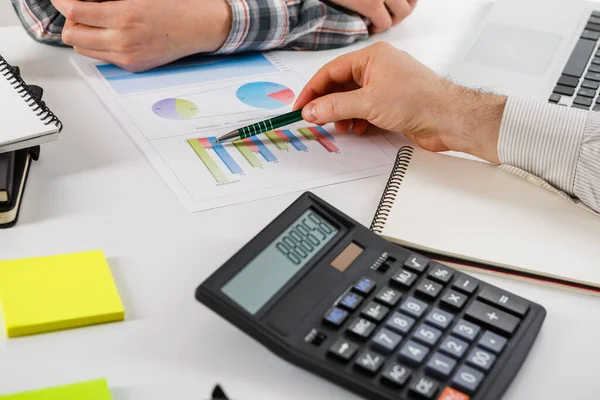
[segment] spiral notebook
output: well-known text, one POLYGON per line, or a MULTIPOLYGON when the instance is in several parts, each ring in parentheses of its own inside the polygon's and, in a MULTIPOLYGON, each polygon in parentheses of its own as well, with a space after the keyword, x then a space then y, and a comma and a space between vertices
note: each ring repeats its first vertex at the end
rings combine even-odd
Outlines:
POLYGON ((508 173, 489 163, 428 152, 417 147, 405 145, 400 148, 394 167, 371 226, 372 230, 387 239, 425 254, 434 259, 483 272, 493 272, 519 276, 596 292, 600 291, 600 217, 549 191, 528 181, 508 173))
POLYGON ((42 101, 35 98, 24 82, 8 63, 0 55, 0 153, 33 146, 56 139, 62 129, 62 124, 58 119, 42 101))

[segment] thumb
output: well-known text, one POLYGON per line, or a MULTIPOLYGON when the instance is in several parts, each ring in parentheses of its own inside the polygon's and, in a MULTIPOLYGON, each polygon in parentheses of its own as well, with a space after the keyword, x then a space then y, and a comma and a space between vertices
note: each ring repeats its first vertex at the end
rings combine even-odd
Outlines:
POLYGON ((364 94, 362 88, 354 91, 335 93, 331 94, 315 99, 304 107, 302 115, 305 121, 317 124, 324 124, 343 120, 347 120, 356 118, 361 119, 366 119, 366 109, 364 99, 364 94))

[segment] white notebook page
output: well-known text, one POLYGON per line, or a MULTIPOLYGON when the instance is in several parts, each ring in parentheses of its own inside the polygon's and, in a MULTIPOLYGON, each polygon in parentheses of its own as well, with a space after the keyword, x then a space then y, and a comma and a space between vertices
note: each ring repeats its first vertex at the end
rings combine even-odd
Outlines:
POLYGON ((0 147, 19 142, 29 139, 53 133, 58 133, 56 128, 53 124, 49 125, 45 125, 29 106, 17 91, 4 77, 0 75, 0 147))
POLYGON ((490 164, 432 153, 416 148, 399 190, 382 235, 395 242, 430 251, 542 275, 600 287, 600 217, 589 212, 556 195, 529 182, 505 172, 490 164))

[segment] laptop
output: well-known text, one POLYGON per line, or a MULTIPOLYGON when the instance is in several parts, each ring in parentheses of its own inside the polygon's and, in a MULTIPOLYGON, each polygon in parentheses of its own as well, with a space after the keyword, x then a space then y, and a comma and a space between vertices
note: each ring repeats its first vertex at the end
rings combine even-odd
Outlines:
POLYGON ((600 2, 588 2, 580 0, 497 0, 481 23, 478 31, 459 53, 457 59, 450 68, 450 77, 455 81, 466 86, 491 90, 505 94, 538 99, 569 107, 600 111, 600 99, 597 95, 600 84, 600 2))

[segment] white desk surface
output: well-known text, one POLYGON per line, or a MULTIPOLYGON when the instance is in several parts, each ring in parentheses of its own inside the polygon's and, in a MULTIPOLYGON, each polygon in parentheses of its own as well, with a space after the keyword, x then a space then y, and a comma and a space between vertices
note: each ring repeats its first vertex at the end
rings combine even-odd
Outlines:
MULTIPOLYGON (((32 169, 18 227, 0 232, 0 257, 6 259, 98 249, 106 253, 128 314, 125 322, 10 340, 0 337, 0 394, 103 377, 107 377, 115 400, 205 399, 218 381, 234 399, 350 399, 358 397, 282 360, 195 301, 194 290, 201 282, 299 195, 299 193, 198 213, 187 212, 77 74, 69 60, 71 50, 48 47, 34 43, 18 28, 1 28, 0 33, 0 54, 21 67, 26 80, 44 87, 46 101, 64 121, 63 140, 43 146, 41 159, 32 169)), ((548 399, 596 399, 599 362, 600 298, 496 277, 477 276, 546 306, 548 317, 528 360, 504 398, 513 400, 548 399)), ((440 71, 456 46, 486 10, 489 3, 479 1, 422 0, 411 20, 379 38, 389 40, 440 71)), ((314 190, 314 192, 364 224, 369 223, 388 176, 382 176, 314 190)), ((318 53, 325 61, 332 53, 318 53)))

